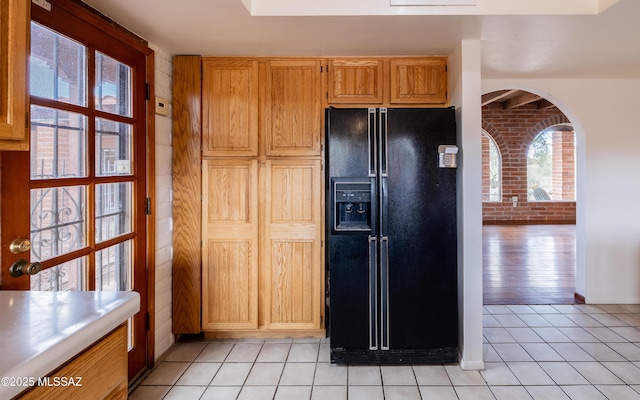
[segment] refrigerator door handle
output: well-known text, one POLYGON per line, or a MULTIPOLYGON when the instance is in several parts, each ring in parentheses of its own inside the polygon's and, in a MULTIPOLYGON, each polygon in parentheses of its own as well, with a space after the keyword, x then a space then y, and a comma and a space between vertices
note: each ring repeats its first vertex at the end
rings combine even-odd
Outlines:
POLYGON ((380 151, 379 149, 380 157, 380 173, 382 177, 388 177, 387 160, 387 112, 388 112, 387 108, 380 108, 379 121, 380 143, 380 151))
POLYGON ((376 270, 377 258, 377 250, 378 244, 376 236, 368 236, 369 244, 369 333, 370 339, 369 350, 378 350, 378 337, 377 332, 378 320, 377 316, 378 314, 377 310, 378 306, 378 286, 376 270))
POLYGON ((383 350, 389 350, 389 237, 383 236, 379 238, 382 243, 380 243, 380 303, 380 348, 383 350))
POLYGON ((377 142, 376 138, 377 134, 376 129, 376 108, 368 108, 368 147, 369 177, 376 177, 377 173, 377 142))
POLYGON ((389 259, 388 255, 389 245, 389 238, 386 236, 381 236, 381 247, 380 252, 381 256, 380 265, 381 311, 381 322, 380 327, 381 333, 381 350, 390 350, 389 341, 389 264, 389 259))

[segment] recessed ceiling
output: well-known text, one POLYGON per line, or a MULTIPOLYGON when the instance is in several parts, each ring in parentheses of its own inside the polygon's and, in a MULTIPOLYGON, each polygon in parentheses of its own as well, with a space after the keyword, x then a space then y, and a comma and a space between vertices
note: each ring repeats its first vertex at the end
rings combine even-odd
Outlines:
POLYGON ((252 16, 347 16, 380 15, 588 15, 598 14, 620 0, 325 0, 321 1, 313 0, 241 0, 252 16))
MULTIPOLYGON (((85 0, 85 2, 145 39, 153 46, 169 54, 195 54, 217 56, 338 56, 361 55, 448 55, 464 40, 481 40, 482 76, 486 78, 559 78, 574 77, 617 78, 640 77, 640 0, 478 0, 478 6, 489 4, 509 6, 519 2, 562 5, 584 3, 592 10, 572 15, 558 11, 554 14, 520 15, 378 15, 341 16, 335 15, 285 16, 251 16, 244 3, 255 6, 248 0, 85 0)), ((384 1, 389 8, 389 0, 313 0, 252 0, 268 3, 314 3, 318 7, 364 1, 371 2, 384 1)))

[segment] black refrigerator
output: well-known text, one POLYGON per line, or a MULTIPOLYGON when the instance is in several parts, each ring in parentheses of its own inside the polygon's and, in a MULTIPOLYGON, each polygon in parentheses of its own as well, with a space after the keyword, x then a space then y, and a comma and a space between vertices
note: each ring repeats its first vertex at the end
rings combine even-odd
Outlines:
POLYGON ((329 326, 331 361, 337 363, 452 363, 458 360, 457 234, 456 221, 456 130, 454 109, 386 108, 352 109, 330 108, 326 110, 327 206, 326 247, 329 326))

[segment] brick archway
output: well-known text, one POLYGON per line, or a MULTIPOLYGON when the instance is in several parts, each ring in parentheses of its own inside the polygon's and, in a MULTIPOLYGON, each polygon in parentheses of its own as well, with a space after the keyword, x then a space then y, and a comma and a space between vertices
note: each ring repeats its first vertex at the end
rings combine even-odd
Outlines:
POLYGON ((531 143, 540 132, 555 125, 564 124, 570 124, 568 118, 556 107, 538 109, 534 103, 511 109, 505 109, 498 103, 490 103, 482 107, 482 127, 495 141, 501 153, 501 168, 502 176, 501 183, 502 195, 500 201, 483 201, 483 223, 488 224, 524 224, 575 223, 576 218, 575 209, 575 202, 565 201, 558 202, 554 201, 544 203, 528 201, 527 166, 527 154, 531 143), (513 198, 518 198, 514 208, 513 198))
POLYGON ((530 146, 533 141, 539 134, 545 130, 554 126, 563 125, 571 125, 571 123, 564 114, 560 114, 548 118, 539 122, 527 132, 526 136, 522 143, 525 147, 523 150, 527 153, 530 146))
POLYGON ((502 154, 506 151, 507 147, 501 135, 494 138, 494 134, 499 133, 489 124, 483 124, 482 153, 482 195, 483 201, 491 201, 491 175, 490 166, 491 162, 490 151, 490 141, 493 141, 499 152, 500 185, 500 197, 502 197, 502 154))

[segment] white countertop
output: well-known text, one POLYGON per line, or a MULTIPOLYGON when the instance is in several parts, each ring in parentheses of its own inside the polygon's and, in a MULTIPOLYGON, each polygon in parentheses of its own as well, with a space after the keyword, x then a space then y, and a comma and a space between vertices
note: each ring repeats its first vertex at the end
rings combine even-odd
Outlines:
MULTIPOLYGON (((33 378, 43 377, 52 372, 64 363, 117 327, 140 309, 140 295, 135 292, 84 291, 74 292, 0 291, 0 377, 33 378)), ((8 386, 0 384, 0 399, 11 398, 26 389, 25 387, 8 386)))

